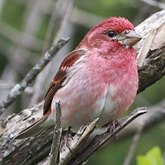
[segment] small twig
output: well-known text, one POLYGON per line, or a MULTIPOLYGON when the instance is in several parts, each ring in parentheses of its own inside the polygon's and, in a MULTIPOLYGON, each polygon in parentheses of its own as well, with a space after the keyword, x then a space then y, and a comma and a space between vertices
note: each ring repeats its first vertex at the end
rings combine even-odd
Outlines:
POLYGON ((72 165, 77 165, 81 164, 87 160, 90 156, 104 145, 110 141, 114 135, 115 135, 125 128, 125 127, 139 116, 143 114, 148 112, 148 109, 145 107, 141 108, 139 108, 134 111, 133 112, 130 116, 125 119, 124 120, 120 125, 122 125, 121 126, 114 130, 112 134, 112 132, 107 132, 103 133, 100 135, 95 136, 94 138, 81 153, 80 152, 78 157, 75 157, 67 164, 72 165))
POLYGON ((56 26, 58 25, 57 22, 58 17, 59 13, 58 14, 57 10, 60 6, 60 4, 61 0, 59 0, 56 2, 55 0, 54 5, 52 9, 51 14, 51 15, 47 31, 45 41, 42 52, 44 53, 50 46, 53 42, 55 31, 56 27, 57 28, 56 26))
MULTIPOLYGON (((53 9, 49 25, 47 32, 47 34, 43 50, 43 52, 49 48, 50 44, 55 42, 58 41, 61 36, 65 35, 65 31, 69 30, 68 29, 68 24, 70 21, 70 16, 72 12, 74 5, 74 1, 76 0, 58 0, 53 9), (55 31, 57 33, 54 35, 55 31), (55 35, 55 39, 54 37, 55 35)), ((43 86, 45 85, 48 78, 49 73, 53 70, 51 69, 54 68, 54 62, 42 72, 38 75, 34 85, 34 94, 31 99, 31 105, 35 104, 40 101, 41 97, 43 94, 43 86)))
POLYGON ((82 147, 83 143, 85 144, 88 140, 89 137, 92 133, 96 127, 97 122, 99 119, 100 118, 96 118, 95 120, 88 124, 84 126, 81 126, 79 130, 77 132, 72 138, 68 139, 68 142, 70 150, 68 148, 66 145, 63 145, 61 150, 60 161, 60 165, 66 165, 77 153, 82 147), (71 149, 71 153, 70 151, 71 149))
POLYGON ((61 112, 60 101, 56 101, 56 120, 54 132, 52 144, 50 154, 50 165, 57 165, 59 164, 60 150, 60 145, 62 132, 61 121, 61 112))
POLYGON ((61 6, 57 9, 61 11, 63 20, 61 21, 59 29, 56 34, 56 38, 54 38, 53 44, 55 41, 55 44, 57 40, 62 36, 63 36, 68 29, 68 25, 70 22, 72 17, 71 13, 72 14, 74 8, 75 0, 61 0, 61 6))
POLYGON ((95 25, 99 22, 105 18, 100 16, 87 11, 83 10, 80 9, 75 7, 72 14, 71 19, 72 22, 86 27, 89 28, 93 27, 95 25))
POLYGON ((152 6, 162 9, 165 9, 165 4, 154 0, 142 0, 140 1, 144 2, 149 5, 152 6))
POLYGON ((44 55, 39 61, 27 74, 21 82, 17 84, 13 87, 8 95, 0 104, 0 115, 4 112, 6 108, 8 108, 25 89, 25 88, 31 84, 31 83, 35 78, 41 71, 51 60, 54 56, 69 40, 70 39, 61 39, 54 45, 56 46, 51 47, 44 55))
POLYGON ((149 57, 145 60, 147 60, 147 63, 141 67, 138 68, 139 76, 139 86, 138 93, 142 92, 145 89, 149 86, 156 82, 157 81, 165 75, 165 45, 164 45, 160 48, 162 49, 153 50, 155 51, 150 51, 148 54, 149 57))
POLYGON ((1 20, 0 21, 0 34, 4 37, 18 45, 27 49, 32 49, 38 51, 40 51, 42 47, 43 43, 43 42, 44 41, 40 40, 32 35, 22 32, 21 32, 17 30, 11 26, 9 25, 5 22, 1 20), (25 36, 26 38, 27 39, 32 41, 32 42, 25 45, 20 39, 19 36, 25 36))
MULTIPOLYGON (((53 42, 52 43, 54 36, 55 38, 54 31, 56 30, 54 30, 57 25, 56 18, 57 16, 58 18, 58 13, 56 11, 57 7, 56 9, 57 4, 55 0, 52 4, 53 5, 54 5, 51 10, 51 15, 48 26, 46 34, 45 40, 42 51, 42 53, 43 55, 45 51, 49 49, 49 48, 53 42)), ((48 74, 50 66, 51 68, 50 64, 48 68, 47 68, 42 72, 41 73, 43 74, 39 74, 36 79, 34 85, 34 92, 35 90, 34 94, 31 99, 30 105, 36 104, 39 100, 40 98, 43 94, 41 89, 43 88, 45 81, 47 78, 47 76, 48 74), (45 73, 46 72, 48 73, 45 73), (44 75, 46 76, 43 76, 44 75)))
POLYGON ((140 125, 137 130, 133 137, 132 142, 128 150, 128 152, 126 157, 124 161, 124 164, 122 165, 130 165, 131 163, 131 161, 134 155, 135 151, 136 148, 140 139, 143 128, 143 127, 144 126, 140 125))
POLYGON ((13 82, 9 82, 2 80, 0 80, 0 89, 9 89, 13 87, 14 83, 13 82))

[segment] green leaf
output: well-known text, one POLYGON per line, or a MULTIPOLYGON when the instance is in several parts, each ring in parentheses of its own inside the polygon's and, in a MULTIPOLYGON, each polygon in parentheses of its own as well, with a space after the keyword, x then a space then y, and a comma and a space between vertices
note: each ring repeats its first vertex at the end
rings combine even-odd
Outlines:
POLYGON ((163 157, 161 151, 159 147, 153 147, 152 149, 148 151, 148 153, 144 156, 137 156, 137 165, 164 165, 163 157))

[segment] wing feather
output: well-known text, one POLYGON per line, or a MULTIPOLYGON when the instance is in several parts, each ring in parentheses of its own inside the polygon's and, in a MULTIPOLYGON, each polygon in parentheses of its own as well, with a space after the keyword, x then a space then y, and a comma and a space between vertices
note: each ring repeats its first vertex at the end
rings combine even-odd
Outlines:
POLYGON ((62 83, 63 83, 67 76, 67 72, 68 68, 69 68, 74 65, 74 64, 79 58, 85 54, 85 51, 83 50, 78 50, 80 49, 76 50, 72 52, 67 56, 66 56, 61 64, 59 69, 52 82, 51 82, 47 92, 45 95, 44 99, 43 114, 44 115, 45 115, 51 111, 51 106, 52 100, 57 91, 62 87, 62 83))

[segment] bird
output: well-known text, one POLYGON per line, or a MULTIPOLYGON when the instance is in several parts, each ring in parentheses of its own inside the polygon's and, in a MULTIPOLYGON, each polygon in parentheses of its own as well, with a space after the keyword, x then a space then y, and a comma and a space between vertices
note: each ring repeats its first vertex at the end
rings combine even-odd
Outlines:
POLYGON ((137 93, 139 82, 136 57, 137 57, 137 51, 133 46, 140 41, 141 37, 135 30, 134 25, 127 19, 123 17, 109 17, 89 30, 77 47, 64 58, 47 91, 44 98, 43 112, 43 116, 37 121, 29 127, 19 133, 17 138, 24 138, 35 135, 42 130, 50 126, 55 125, 56 108, 55 103, 60 100, 61 114, 61 119, 62 127, 65 128, 71 127, 73 130, 77 130, 80 126, 85 125, 97 118, 99 118, 97 125, 102 126, 110 122, 117 120, 123 113, 127 111, 134 101, 137 93))

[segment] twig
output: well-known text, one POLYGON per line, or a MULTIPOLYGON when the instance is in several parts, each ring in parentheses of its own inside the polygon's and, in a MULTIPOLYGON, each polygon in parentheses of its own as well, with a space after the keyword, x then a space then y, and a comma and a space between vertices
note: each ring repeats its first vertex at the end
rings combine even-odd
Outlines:
POLYGON ((17 84, 13 87, 8 95, 0 104, 0 115, 4 112, 6 108, 8 108, 25 89, 26 87, 30 85, 30 84, 41 71, 51 60, 54 56, 69 40, 70 39, 61 39, 55 44, 56 45, 52 47, 47 51, 46 51, 45 55, 39 61, 27 74, 21 82, 17 84))
POLYGON ((48 28, 46 37, 46 41, 44 45, 43 52, 45 52, 53 42, 54 38, 54 34, 56 33, 55 43, 59 38, 58 32, 59 34, 63 33, 63 29, 65 28, 66 30, 66 26, 61 25, 63 24, 67 24, 71 14, 73 6, 74 6, 74 0, 58 0, 55 4, 53 8, 52 14, 50 19, 48 28))
MULTIPOLYGON (((54 4, 53 9, 52 7, 51 15, 47 31, 45 41, 42 52, 43 53, 47 50, 52 43, 54 38, 55 30, 56 28, 57 30, 57 26, 59 26, 57 21, 59 16, 58 17, 59 13, 57 11, 60 6, 61 0, 56 1, 58 2, 55 1, 54 4)), ((59 25, 61 23, 60 21, 59 25)))
POLYGON ((82 145, 83 145, 87 142, 89 137, 93 132, 96 127, 97 122, 99 119, 100 118, 96 118, 95 120, 88 124, 84 126, 81 126, 79 130, 77 132, 72 138, 68 139, 68 144, 70 149, 65 145, 62 146, 60 158, 60 165, 64 165, 68 164, 69 160, 73 158, 82 147, 82 145))
MULTIPOLYGON (((55 2, 54 0, 52 5, 55 5, 52 7, 51 14, 51 15, 49 23, 46 34, 46 36, 42 51, 42 54, 44 54, 44 53, 48 48, 49 50, 49 48, 52 43, 54 36, 54 32, 55 26, 57 26, 56 18, 58 14, 56 11, 58 4, 57 6, 56 0, 55 2)), ((45 81, 45 80, 50 69, 49 70, 50 66, 49 64, 49 67, 38 75, 35 81, 34 86, 34 93, 31 99, 30 104, 31 105, 36 104, 38 102, 42 95, 42 90, 41 90, 44 85, 45 81)))
MULTIPOLYGON (((55 42, 62 36, 63 36, 68 29, 68 24, 70 20, 70 16, 73 8, 74 6, 74 0, 59 0, 55 5, 53 9, 52 14, 47 32, 47 34, 44 46, 43 51, 48 49, 48 48, 53 41, 54 40, 55 40, 55 42), (54 35, 54 34, 57 28, 58 28, 58 32, 57 30, 56 35, 54 39, 54 35)), ((40 102, 41 97, 43 94, 43 90, 42 90, 44 85, 48 79, 48 76, 50 72, 54 66, 54 62, 48 67, 39 75, 37 77, 36 82, 35 80, 34 91, 35 91, 30 103, 30 105, 36 104, 39 100, 40 102)))
MULTIPOLYGON (((23 161, 27 163, 25 164, 37 162, 41 159, 38 158, 44 158, 46 154, 50 151, 50 147, 52 136, 48 135, 48 132, 45 137, 45 135, 41 136, 36 139, 30 139, 26 141, 26 145, 21 145, 21 147, 19 146, 20 144, 15 145, 19 149, 13 152, 14 148, 13 141, 12 144, 12 150, 8 151, 6 151, 6 150, 11 148, 11 143, 6 143, 5 150, 5 152, 2 152, 4 150, 4 146, 1 147, 1 152, 2 158, 1 164, 4 164, 13 165, 13 161, 15 165, 19 164, 23 161), (7 153, 9 154, 4 156, 3 153, 7 153), (27 153, 27 149, 28 150, 32 151, 27 153), (30 149, 28 144, 27 143, 27 141, 29 145, 30 143, 30 149), (24 155, 24 157, 22 156, 19 155, 24 155), (28 158, 27 156, 28 153, 28 158)), ((140 79, 140 86, 141 90, 149 86, 149 84, 144 87, 143 84, 150 79, 154 79, 154 81, 156 76, 157 80, 161 78, 165 72, 165 70, 163 70, 165 64, 163 59, 165 54, 164 52, 165 47, 162 47, 155 51, 159 54, 159 56, 154 56, 153 60, 151 60, 147 61, 147 72, 145 72, 145 67, 140 70, 139 73, 141 76, 141 72, 145 76, 140 79), (153 65, 157 65, 158 63, 158 69, 156 69, 152 68, 153 65), (161 76, 159 75, 161 71, 163 71, 162 75, 161 76), (157 77, 157 73, 159 76, 157 77)), ((165 115, 164 110, 164 104, 162 105, 158 104, 156 109, 154 107, 152 113, 148 113, 147 115, 143 115, 140 120, 136 120, 134 122, 134 130, 129 129, 128 133, 133 132, 136 128, 137 125, 142 122, 145 122, 145 128, 148 127, 152 128, 152 126, 157 124, 164 120, 165 115), (143 116, 145 117, 147 118, 143 119, 143 116), (135 124, 136 121, 138 121, 139 122, 135 124)), ((5 143, 4 141, 6 141, 7 137, 12 135, 9 133, 11 129, 10 127, 14 128, 12 133, 19 129, 18 125, 22 122, 18 122, 18 116, 20 115, 21 120, 25 119, 24 118, 21 114, 15 116, 15 120, 9 122, 6 126, 7 127, 5 131, 9 131, 6 134, 9 136, 4 136, 6 135, 1 136, 1 144, 5 143), (17 123, 15 124, 12 123, 17 123)), ((150 21, 147 25, 148 28, 141 28, 143 33, 146 29, 151 29, 148 27, 153 27, 152 21, 153 22, 157 22, 160 18, 162 19, 164 11, 162 11, 158 13, 153 15, 155 18, 150 21)), ((79 162, 82 160, 76 160, 76 156, 70 162, 79 162)), ((94 139, 96 139, 96 146, 99 142, 99 138, 98 136, 94 139)), ((34 110, 30 109, 27 111, 33 112, 33 118, 34 116, 34 110)), ((78 153, 81 157, 83 160, 85 156, 83 157, 82 153, 78 153)), ((151 52, 150 57, 154 54, 155 55, 155 52, 151 52)), ((29 117, 28 119, 25 123, 29 121, 29 117)), ((105 136, 103 136, 103 141, 105 138, 105 136)), ((96 149, 96 147, 94 151, 98 150, 96 149)), ((93 140, 93 144, 95 144, 94 142, 93 140)), ((100 147, 98 144, 98 148, 100 147)), ((106 135, 109 136, 109 134, 106 135)), ((92 144, 91 147, 93 147, 92 144)), ((88 157, 85 158, 88 159, 88 157)), ((124 131, 126 130, 125 128, 124 131)))
POLYGON ((149 86, 153 84, 160 79, 165 75, 165 45, 164 45, 160 48, 162 49, 156 49, 158 50, 151 51, 148 53, 147 64, 139 68, 138 67, 139 77, 139 82, 140 80, 138 92, 139 93, 141 92, 149 86))
MULTIPOLYGON (((18 143, 16 143, 11 140, 8 141, 11 141, 6 143, 6 139, 8 139, 12 135, 16 135, 23 129, 22 125, 25 125, 25 123, 29 125, 32 123, 32 119, 36 118, 38 112, 42 112, 41 111, 42 104, 40 107, 36 108, 27 109, 18 114, 10 120, 8 120, 5 130, 5 133, 1 136, 0 141, 0 143, 5 145, 0 145, 0 156, 1 164, 4 165, 8 164, 9 165, 20 165, 22 161, 26 162, 26 164, 33 164, 37 162, 40 162, 41 159, 45 158, 50 151, 50 147, 52 143, 52 139, 53 135, 50 131, 50 129, 47 131, 42 135, 37 138, 33 139, 28 139, 24 144, 23 140, 18 143), (27 117, 27 112, 32 114, 31 115, 30 117, 27 117), (13 147, 18 146, 16 147, 20 150, 17 150, 13 147), (8 155, 4 155, 7 151, 8 155), (26 152, 28 151, 26 150, 30 151, 32 152, 26 152), (26 144, 30 144, 30 146, 28 145, 26 144), (19 156, 22 155, 21 157, 19 156)), ((138 124, 144 123, 144 128, 146 132, 149 128, 151 129, 159 124, 164 121, 165 117, 165 99, 164 102, 154 105, 156 106, 150 107, 150 111, 146 114, 141 116, 137 119, 132 122, 125 128, 121 131, 120 132, 118 141, 127 138, 125 137, 130 138, 130 134, 131 135, 136 132, 138 124)), ((43 165, 44 164, 42 163, 39 165, 43 165)))
POLYGON ((13 82, 9 82, 2 80, 0 80, 0 89, 9 89, 13 87, 14 83, 13 82))
POLYGON ((62 13, 65 12, 65 16, 64 14, 63 19, 61 22, 59 30, 57 32, 56 37, 53 42, 57 43, 55 42, 62 36, 63 36, 64 33, 65 35, 65 31, 68 31, 68 25, 71 20, 72 16, 72 14, 71 16, 74 7, 75 1, 76 0, 63 0, 62 3, 66 2, 65 3, 65 4, 62 5, 64 6, 60 6, 62 7, 57 9, 59 10, 60 8, 60 10, 62 13), (63 7, 63 11, 62 9, 63 7))
POLYGON ((60 150, 59 152, 60 148, 60 144, 62 132, 61 121, 61 112, 60 101, 57 101, 56 104, 56 120, 54 132, 52 144, 51 148, 50 157, 50 165, 57 165, 59 164, 60 150))
POLYGON ((79 155, 78 157, 74 157, 68 164, 69 165, 79 165, 86 161, 90 156, 104 145, 109 142, 112 138, 112 137, 118 133, 130 123, 139 116, 143 114, 148 112, 148 109, 145 107, 141 108, 139 108, 134 111, 133 112, 129 117, 128 117, 120 124, 121 126, 114 130, 112 134, 112 132, 107 132, 100 134, 102 135, 95 136, 93 140, 87 146, 83 151, 84 152, 79 153, 79 155))
POLYGON ((79 24, 83 26, 85 26, 89 28, 93 27, 95 25, 99 22, 105 18, 100 16, 87 11, 76 8, 75 7, 72 14, 71 21, 74 23, 79 24))
POLYGON ((6 38, 18 45, 23 47, 27 49, 32 49, 38 51, 40 51, 42 47, 43 43, 43 41, 38 39, 35 37, 26 33, 22 32, 19 31, 15 29, 6 23, 1 20, 0 23, 0 30, 1 28, 0 33, 1 35, 6 38), (22 42, 21 41, 19 36, 25 36, 26 38, 27 39, 33 41, 30 43, 26 44, 22 42))
POLYGON ((142 0, 140 1, 144 2, 149 5, 152 6, 162 9, 165 9, 165 4, 154 0, 142 0))
POLYGON ((124 161, 124 164, 122 165, 130 165, 131 163, 131 161, 134 155, 135 151, 136 148, 140 139, 143 128, 143 125, 140 125, 137 130, 133 137, 133 139, 128 151, 127 155, 124 161))

